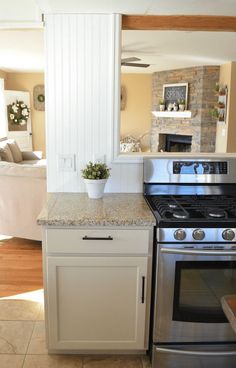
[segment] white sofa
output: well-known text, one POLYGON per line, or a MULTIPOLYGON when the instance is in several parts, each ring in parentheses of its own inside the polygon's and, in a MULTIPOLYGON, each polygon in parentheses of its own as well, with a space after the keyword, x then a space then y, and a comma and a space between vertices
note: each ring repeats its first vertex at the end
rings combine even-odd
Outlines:
POLYGON ((36 240, 41 240, 41 231, 40 226, 37 226, 36 219, 40 212, 46 201, 46 161, 41 159, 42 155, 38 152, 22 152, 23 157, 23 161, 16 163, 12 162, 0 161, 0 234, 17 237, 36 240))

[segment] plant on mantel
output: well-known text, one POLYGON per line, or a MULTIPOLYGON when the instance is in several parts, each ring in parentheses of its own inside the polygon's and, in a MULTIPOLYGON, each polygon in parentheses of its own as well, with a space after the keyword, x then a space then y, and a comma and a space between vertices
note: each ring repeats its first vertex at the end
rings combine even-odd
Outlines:
POLYGON ((185 99, 182 99, 178 100, 179 109, 180 111, 184 111, 185 109, 186 103, 185 99))
POLYGON ((159 105, 160 111, 165 111, 165 100, 164 99, 160 99, 159 101, 159 105))

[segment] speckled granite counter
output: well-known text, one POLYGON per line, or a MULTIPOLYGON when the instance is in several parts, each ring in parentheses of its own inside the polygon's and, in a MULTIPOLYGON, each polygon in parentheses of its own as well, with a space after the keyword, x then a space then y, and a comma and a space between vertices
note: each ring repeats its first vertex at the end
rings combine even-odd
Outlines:
POLYGON ((103 198, 97 200, 89 199, 86 193, 52 193, 48 195, 47 204, 40 214, 37 221, 39 225, 64 226, 147 226, 154 226, 156 222, 154 217, 144 199, 142 194, 124 193, 105 194, 103 198))

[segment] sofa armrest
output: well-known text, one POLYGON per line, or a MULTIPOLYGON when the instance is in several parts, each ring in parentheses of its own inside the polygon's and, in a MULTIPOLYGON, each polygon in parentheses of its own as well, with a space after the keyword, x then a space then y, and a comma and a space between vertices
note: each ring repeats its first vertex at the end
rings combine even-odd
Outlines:
POLYGON ((1 181, 5 179, 10 176, 14 176, 17 180, 17 177, 30 177, 33 179, 45 179, 46 177, 46 166, 41 166, 29 164, 21 164, 9 162, 0 161, 0 183, 1 185, 1 181))
POLYGON ((23 161, 30 160, 38 160, 42 159, 42 151, 24 151, 22 152, 23 160, 23 161))

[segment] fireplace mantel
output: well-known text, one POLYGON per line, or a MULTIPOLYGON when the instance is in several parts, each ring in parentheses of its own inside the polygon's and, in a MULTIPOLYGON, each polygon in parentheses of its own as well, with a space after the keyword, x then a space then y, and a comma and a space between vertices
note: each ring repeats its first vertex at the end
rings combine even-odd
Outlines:
POLYGON ((186 111, 152 111, 152 114, 156 117, 174 118, 179 118, 183 119, 184 118, 191 118, 192 114, 192 112, 188 110, 184 110, 186 111))

